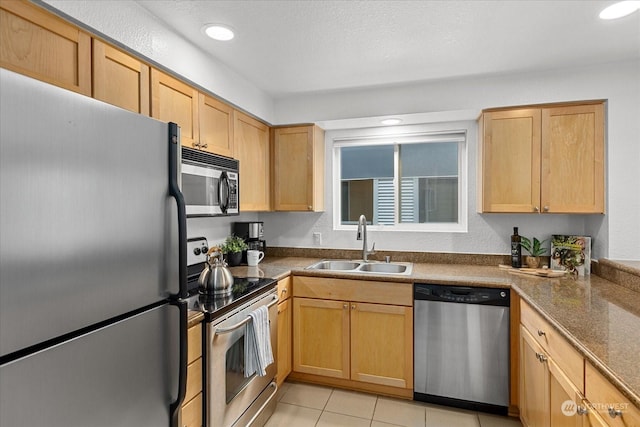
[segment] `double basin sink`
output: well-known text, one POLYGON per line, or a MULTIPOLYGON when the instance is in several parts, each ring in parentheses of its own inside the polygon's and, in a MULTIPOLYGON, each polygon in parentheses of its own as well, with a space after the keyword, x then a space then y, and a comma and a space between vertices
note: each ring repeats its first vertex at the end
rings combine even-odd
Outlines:
POLYGON ((359 260, 355 261, 347 260, 323 260, 305 268, 308 270, 333 271, 372 274, 383 274, 410 275, 412 272, 413 263, 397 262, 391 262, 365 261, 359 260))

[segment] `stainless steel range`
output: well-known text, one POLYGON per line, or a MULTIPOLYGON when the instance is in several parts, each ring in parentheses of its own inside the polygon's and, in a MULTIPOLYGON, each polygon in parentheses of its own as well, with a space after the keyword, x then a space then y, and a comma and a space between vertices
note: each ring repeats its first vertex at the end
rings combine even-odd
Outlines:
POLYGON ((189 239, 187 244, 188 260, 188 271, 190 295, 188 301, 190 309, 201 311, 205 314, 203 349, 205 360, 205 417, 207 427, 226 427, 263 426, 275 409, 276 402, 275 397, 277 389, 275 379, 277 367, 275 361, 267 367, 265 377, 254 374, 245 376, 245 330, 250 321, 249 313, 262 306, 268 307, 271 342, 275 360, 277 325, 277 304, 276 281, 272 279, 253 277, 234 277, 234 285, 230 295, 221 297, 209 295, 199 290, 198 277, 205 265, 208 245, 205 238, 189 239))

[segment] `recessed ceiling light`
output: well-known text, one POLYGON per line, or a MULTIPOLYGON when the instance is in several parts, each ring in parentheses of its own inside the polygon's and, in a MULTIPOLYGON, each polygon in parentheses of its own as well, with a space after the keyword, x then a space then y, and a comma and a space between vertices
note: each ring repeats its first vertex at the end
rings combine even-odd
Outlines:
POLYGON ((602 10, 598 17, 607 20, 620 18, 628 15, 640 9, 640 1, 622 1, 613 4, 602 10))
POLYGON ((234 38, 234 33, 232 29, 227 26, 222 25, 218 24, 207 24, 203 29, 204 33, 211 38, 215 40, 222 41, 228 41, 234 38))
POLYGON ((381 119, 381 124, 386 125, 396 125, 402 122, 402 120, 397 118, 390 118, 382 120, 381 119))

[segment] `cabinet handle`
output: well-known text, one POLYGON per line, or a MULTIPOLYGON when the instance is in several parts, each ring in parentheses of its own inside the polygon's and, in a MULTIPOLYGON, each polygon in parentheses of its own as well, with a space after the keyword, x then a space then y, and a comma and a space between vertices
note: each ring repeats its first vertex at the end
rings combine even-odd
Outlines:
POLYGON ((546 361, 547 359, 547 357, 542 353, 540 353, 536 352, 536 358, 542 363, 546 361))
POLYGON ((608 412, 611 418, 615 418, 618 416, 620 416, 620 418, 623 414, 621 410, 617 410, 612 407, 608 407, 608 412))
POLYGON ((534 212, 539 212, 539 207, 537 206, 534 207, 534 212))
POLYGON ((198 142, 193 142, 192 144, 193 146, 198 148, 200 147, 200 143, 198 142))
POLYGON ((538 336, 544 336, 547 334, 544 331, 540 330, 537 331, 538 336))
POLYGON ((207 148, 208 146, 208 144, 206 143, 202 144, 199 146, 202 148, 207 148))
POLYGON ((543 212, 548 212, 549 210, 549 206, 544 206, 543 210, 545 211, 543 212))
POLYGON ((577 414, 580 415, 584 415, 588 414, 589 410, 588 409, 583 407, 580 405, 578 405, 577 408, 577 414))

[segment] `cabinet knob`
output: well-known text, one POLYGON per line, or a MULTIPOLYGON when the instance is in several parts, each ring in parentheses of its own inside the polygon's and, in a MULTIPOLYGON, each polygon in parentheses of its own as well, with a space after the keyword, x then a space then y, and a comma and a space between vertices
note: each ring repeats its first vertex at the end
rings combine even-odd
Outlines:
POLYGON ((287 293, 287 289, 285 288, 281 290, 281 294, 286 294, 287 293))
POLYGON ((608 412, 611 418, 615 418, 618 416, 622 416, 623 414, 621 410, 617 410, 612 407, 608 407, 608 412))
POLYGON ((539 207, 537 206, 534 207, 534 212, 539 212, 539 207))
POLYGON ((343 305, 343 309, 347 309, 348 308, 348 304, 344 303, 343 305))
POLYGON ((549 206, 544 206, 543 210, 545 211, 543 212, 548 212, 549 210, 549 206))
POLYGON ((547 334, 544 331, 540 330, 537 331, 538 336, 544 336, 547 334))
POLYGON ((577 414, 580 415, 585 415, 589 412, 587 408, 585 408, 580 405, 578 405, 577 408, 577 414))
POLYGON ((356 305, 354 303, 351 307, 351 309, 355 309, 354 310, 356 309, 356 305))
POLYGON ((309 212, 310 211, 314 210, 313 209, 313 208, 310 204, 308 207, 309 212))

